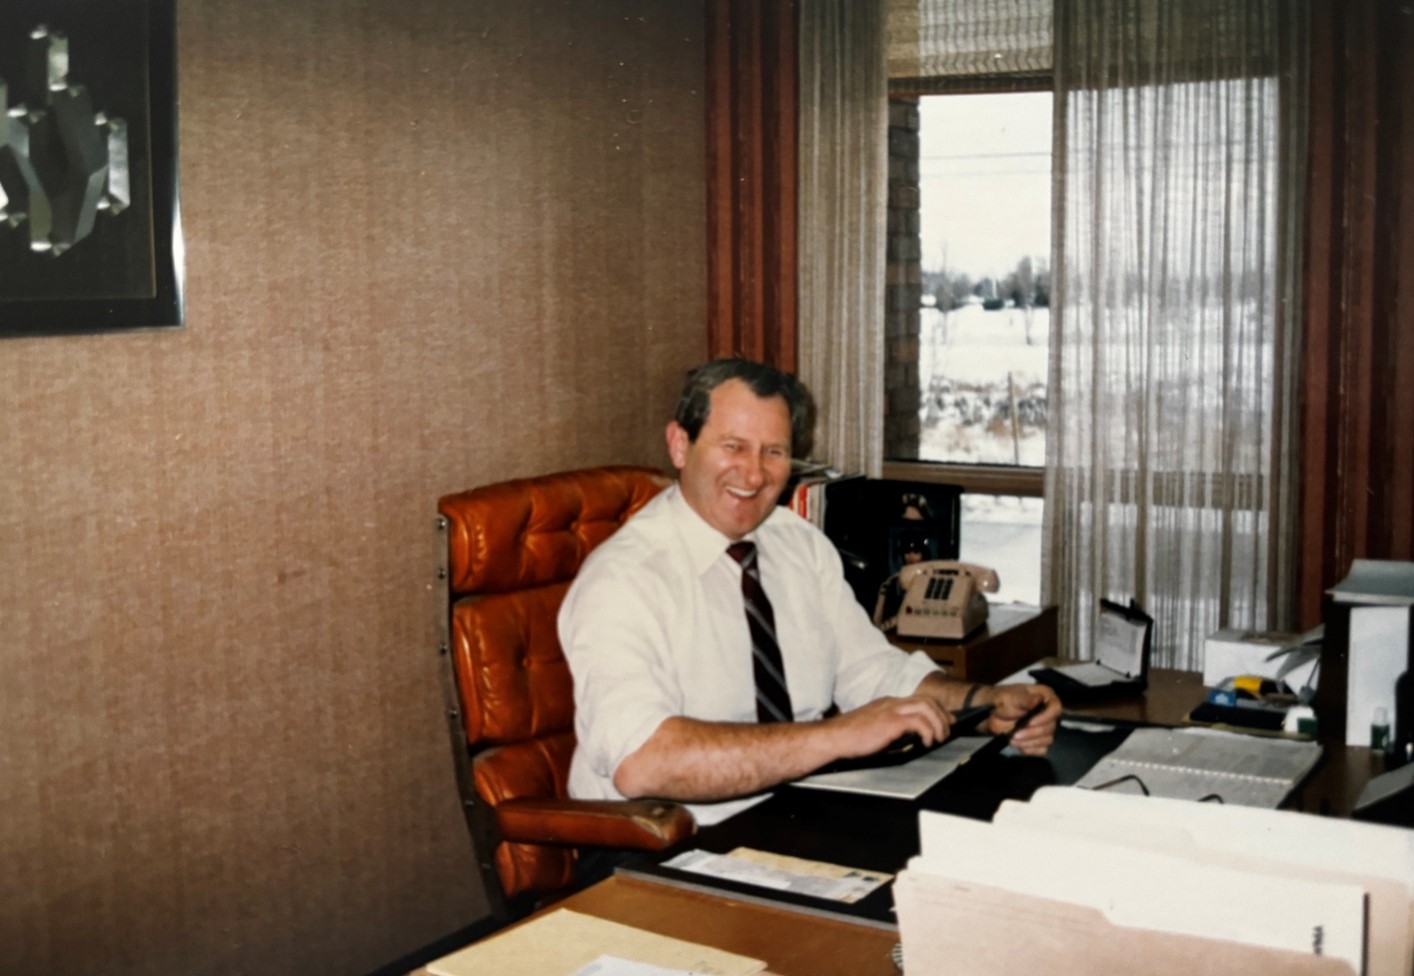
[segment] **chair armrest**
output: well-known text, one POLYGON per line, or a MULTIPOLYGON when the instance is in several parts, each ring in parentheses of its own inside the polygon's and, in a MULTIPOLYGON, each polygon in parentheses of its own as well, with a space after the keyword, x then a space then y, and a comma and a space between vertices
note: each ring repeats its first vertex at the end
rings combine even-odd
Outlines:
POLYGON ((686 807, 673 802, 653 800, 510 799, 501 802, 494 809, 498 828, 503 839, 510 842, 611 847, 641 850, 662 850, 693 834, 696 824, 686 807))

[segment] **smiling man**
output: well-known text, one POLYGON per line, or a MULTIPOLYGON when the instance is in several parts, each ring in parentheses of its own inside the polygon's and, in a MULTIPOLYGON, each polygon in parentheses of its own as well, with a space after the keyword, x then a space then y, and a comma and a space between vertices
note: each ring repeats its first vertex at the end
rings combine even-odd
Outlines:
POLYGON ((776 503, 790 475, 793 449, 806 441, 813 411, 809 391, 790 374, 744 360, 716 360, 691 372, 665 437, 679 481, 656 497, 590 556, 563 603, 558 629, 575 685, 577 746, 570 772, 570 795, 585 798, 657 797, 687 802, 700 824, 715 823, 747 805, 762 792, 839 759, 873 754, 909 732, 928 745, 947 737, 951 712, 970 704, 992 704, 991 731, 1004 733, 1035 704, 1045 708, 1012 742, 1025 754, 1042 755, 1052 741, 1060 707, 1052 691, 1034 685, 990 687, 946 679, 924 653, 907 654, 892 646, 870 622, 845 582, 840 558, 828 539, 809 523, 776 503))

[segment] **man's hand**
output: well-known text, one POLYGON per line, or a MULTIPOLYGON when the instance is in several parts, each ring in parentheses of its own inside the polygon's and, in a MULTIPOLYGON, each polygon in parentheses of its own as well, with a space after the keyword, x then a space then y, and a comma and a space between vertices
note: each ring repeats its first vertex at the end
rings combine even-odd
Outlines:
POLYGON ((947 739, 952 721, 950 714, 932 697, 921 695, 881 698, 829 720, 837 737, 837 758, 851 758, 871 755, 884 749, 901 737, 911 733, 917 735, 926 747, 947 739))
POLYGON ((1044 708, 1013 736, 1011 743, 1024 755, 1043 756, 1054 740, 1056 728, 1061 712, 1061 704, 1053 689, 1040 685, 1002 685, 992 687, 976 697, 979 702, 992 704, 993 710, 987 721, 987 729, 994 734, 1006 734, 1012 730, 1018 720, 1038 704, 1044 703, 1044 708))

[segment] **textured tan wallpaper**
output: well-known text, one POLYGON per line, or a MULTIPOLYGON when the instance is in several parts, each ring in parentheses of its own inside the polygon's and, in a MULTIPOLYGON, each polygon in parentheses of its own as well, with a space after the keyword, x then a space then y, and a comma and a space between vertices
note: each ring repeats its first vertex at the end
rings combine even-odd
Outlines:
POLYGON ((664 464, 660 432, 682 372, 704 354, 703 7, 684 0, 540 0, 179 0, 181 177, 188 265, 188 325, 185 331, 0 342, 0 896, 0 974, 363 974, 482 917, 485 905, 456 796, 438 686, 431 570, 434 504, 440 494, 493 480, 609 461, 664 464))

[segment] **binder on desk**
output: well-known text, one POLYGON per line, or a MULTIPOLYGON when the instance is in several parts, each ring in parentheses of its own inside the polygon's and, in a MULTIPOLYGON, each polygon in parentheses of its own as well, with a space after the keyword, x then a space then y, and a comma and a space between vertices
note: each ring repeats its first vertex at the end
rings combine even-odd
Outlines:
POLYGON ((1202 728, 1174 729, 1156 727, 1135 729, 1119 747, 1095 763, 1074 785, 1087 789, 1186 800, 1209 800, 1228 804, 1274 809, 1280 806, 1317 763, 1323 750, 1318 743, 1252 736, 1202 728))

